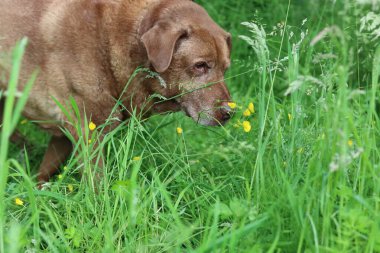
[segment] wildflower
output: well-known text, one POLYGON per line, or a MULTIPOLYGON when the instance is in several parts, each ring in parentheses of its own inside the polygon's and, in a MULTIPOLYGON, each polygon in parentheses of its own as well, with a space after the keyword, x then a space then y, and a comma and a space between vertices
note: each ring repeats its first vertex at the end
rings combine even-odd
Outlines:
POLYGON ((253 103, 251 102, 250 104, 249 102, 248 109, 252 114, 255 113, 255 108, 253 103))
POLYGON ((232 102, 229 102, 227 103, 228 105, 231 109, 235 109, 237 107, 236 103, 232 102))
POLYGON ((63 177, 62 173, 61 175, 60 173, 58 176, 58 179, 62 179, 63 177))
POLYGON ((15 198, 15 204, 19 206, 23 206, 24 204, 23 200, 22 200, 19 198, 15 198))
POLYGON ((183 133, 183 129, 181 127, 177 127, 177 129, 176 130, 179 135, 183 133))
POLYGON ((67 186, 70 193, 73 192, 74 188, 72 184, 70 184, 67 186))
POLYGON ((329 168, 330 172, 334 172, 338 170, 339 169, 339 165, 335 162, 331 162, 329 165, 329 168))
POLYGON ((92 140, 90 138, 88 141, 88 144, 91 144, 92 142, 92 140))
POLYGON ((243 115, 247 117, 251 115, 251 111, 248 109, 246 109, 243 114, 243 115))
POLYGON ((349 147, 352 147, 353 145, 353 140, 350 139, 350 141, 349 139, 347 143, 349 147))
POLYGON ((96 128, 96 124, 92 122, 90 122, 88 126, 90 130, 90 131, 94 131, 96 128))
POLYGON ((292 116, 289 112, 288 114, 288 118, 290 122, 291 121, 293 117, 292 116))
POLYGON ((139 156, 135 156, 137 157, 133 157, 132 160, 135 161, 140 161, 141 159, 141 157, 139 156))
POLYGON ((251 125, 249 121, 244 121, 242 124, 244 131, 247 133, 251 131, 251 125))

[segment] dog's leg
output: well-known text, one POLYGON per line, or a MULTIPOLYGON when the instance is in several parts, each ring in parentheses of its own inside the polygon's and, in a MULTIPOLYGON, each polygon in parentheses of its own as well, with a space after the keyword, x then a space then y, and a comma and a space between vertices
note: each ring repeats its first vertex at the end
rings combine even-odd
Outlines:
POLYGON ((53 136, 49 143, 47 151, 46 151, 41 165, 39 171, 38 178, 38 182, 40 186, 45 182, 48 182, 50 177, 57 171, 59 166, 64 162, 71 152, 73 148, 70 140, 65 136, 61 136, 59 137, 53 136))

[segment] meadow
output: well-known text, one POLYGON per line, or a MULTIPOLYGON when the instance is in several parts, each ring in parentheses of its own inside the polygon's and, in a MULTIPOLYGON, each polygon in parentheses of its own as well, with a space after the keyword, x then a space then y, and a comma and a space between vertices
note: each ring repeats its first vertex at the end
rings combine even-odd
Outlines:
MULTIPOLYGON (((236 114, 225 127, 206 127, 198 125, 181 113, 154 117, 143 121, 135 117, 106 136, 99 147, 104 151, 105 165, 101 188, 94 192, 94 178, 91 172, 91 160, 104 154, 98 150, 94 150, 88 140, 96 141, 101 127, 94 131, 88 130, 76 146, 75 152, 43 191, 36 188, 35 175, 50 137, 30 122, 19 117, 19 110, 9 111, 1 132, 0 151, 0 252, 275 252, 380 252, 380 129, 378 92, 380 69, 380 2, 376 0, 262 0, 210 1, 196 1, 203 5, 212 17, 233 36, 232 66, 225 78, 236 104, 236 114), (27 136, 31 146, 27 151, 8 142, 9 130, 18 123, 19 130, 27 136), (78 169, 84 172, 83 179, 78 174, 78 169)), ((16 60, 22 50, 21 46, 15 54, 14 72, 19 68, 16 60)), ((10 80, 10 91, 17 82, 10 80)), ((18 101, 21 106, 25 96, 18 101)))

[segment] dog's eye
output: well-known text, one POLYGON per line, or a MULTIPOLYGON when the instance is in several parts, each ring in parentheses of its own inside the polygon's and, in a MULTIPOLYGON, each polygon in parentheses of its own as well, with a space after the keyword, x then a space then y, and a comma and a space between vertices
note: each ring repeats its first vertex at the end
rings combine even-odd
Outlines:
POLYGON ((210 67, 207 63, 202 61, 203 62, 199 62, 194 65, 194 68, 197 73, 203 74, 207 72, 210 68, 210 67))

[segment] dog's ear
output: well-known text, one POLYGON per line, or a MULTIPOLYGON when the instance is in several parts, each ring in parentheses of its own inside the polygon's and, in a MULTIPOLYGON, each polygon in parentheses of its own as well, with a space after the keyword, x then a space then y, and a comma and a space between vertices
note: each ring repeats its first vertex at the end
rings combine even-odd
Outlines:
POLYGON ((160 21, 155 24, 154 26, 142 35, 141 39, 147 51, 148 58, 157 72, 161 73, 168 69, 170 65, 176 44, 179 39, 187 34, 186 29, 180 27, 172 22, 160 21))

